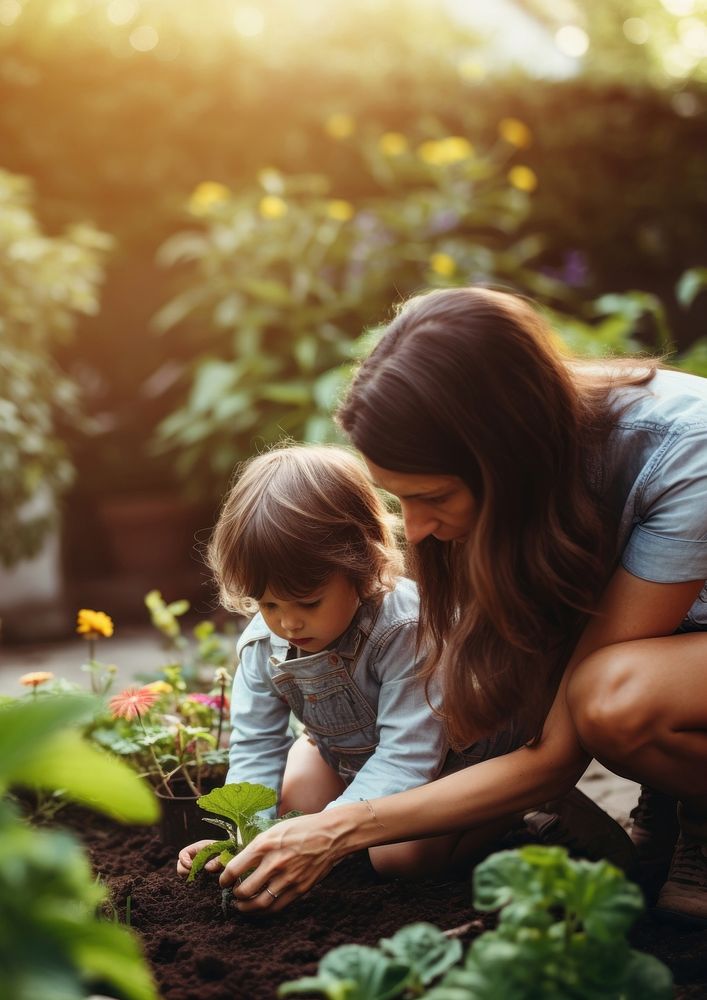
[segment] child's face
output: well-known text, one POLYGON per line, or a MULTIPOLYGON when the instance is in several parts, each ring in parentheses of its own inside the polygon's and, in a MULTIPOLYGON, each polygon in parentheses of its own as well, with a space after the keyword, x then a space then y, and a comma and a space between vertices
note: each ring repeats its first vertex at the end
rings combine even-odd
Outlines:
POLYGON ((360 602, 356 589, 349 579, 340 573, 335 573, 320 588, 305 597, 293 598, 274 595, 268 586, 258 602, 260 611, 269 629, 274 633, 311 654, 324 650, 348 628, 358 608, 360 602))

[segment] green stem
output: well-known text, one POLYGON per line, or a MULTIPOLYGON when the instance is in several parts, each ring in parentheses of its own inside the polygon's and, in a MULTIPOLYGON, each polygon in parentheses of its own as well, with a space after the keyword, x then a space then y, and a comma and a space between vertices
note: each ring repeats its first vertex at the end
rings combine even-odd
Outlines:
POLYGON ((220 686, 220 696, 219 715, 216 748, 220 750, 221 739, 223 724, 224 705, 225 695, 225 681, 221 679, 220 686))
POLYGON ((184 751, 185 749, 181 730, 178 730, 177 737, 177 742, 179 765, 178 770, 180 770, 193 795, 199 796, 201 793, 192 780, 184 761, 184 751))
MULTIPOLYGON (((149 744, 148 748, 160 778, 162 784, 166 792, 169 797, 175 797, 168 783, 168 779, 163 770, 155 753, 153 744, 149 744)), ((137 711, 137 716, 143 732, 147 740, 148 735, 139 711, 137 711)))

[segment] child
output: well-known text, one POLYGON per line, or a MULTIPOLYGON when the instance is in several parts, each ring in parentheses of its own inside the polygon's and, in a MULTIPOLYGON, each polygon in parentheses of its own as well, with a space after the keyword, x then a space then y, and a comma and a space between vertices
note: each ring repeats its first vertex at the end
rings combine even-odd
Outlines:
MULTIPOLYGON (((388 524, 389 515, 358 460, 341 448, 321 446, 294 446, 275 449, 248 462, 227 498, 209 546, 209 560, 227 608, 255 615, 237 644, 240 661, 233 687, 233 724, 227 782, 258 782, 279 790, 279 813, 295 810, 309 814, 339 804, 365 800, 422 785, 437 776, 448 749, 443 725, 431 708, 418 669, 424 656, 417 647, 418 597, 415 585, 401 576, 401 557, 388 524), (290 732, 290 712, 304 725, 304 734, 293 742, 290 732)), ((429 863, 444 837, 371 849, 371 860, 381 873, 400 874, 429 863)), ((182 849, 177 870, 186 875, 203 841, 182 849)))

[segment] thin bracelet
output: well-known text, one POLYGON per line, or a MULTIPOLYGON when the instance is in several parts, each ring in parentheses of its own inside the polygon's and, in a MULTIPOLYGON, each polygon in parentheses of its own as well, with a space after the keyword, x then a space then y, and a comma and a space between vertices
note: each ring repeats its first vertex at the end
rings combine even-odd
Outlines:
POLYGON ((379 819, 370 801, 365 799, 360 800, 366 805, 370 812, 372 817, 382 830, 385 830, 385 827, 379 819))

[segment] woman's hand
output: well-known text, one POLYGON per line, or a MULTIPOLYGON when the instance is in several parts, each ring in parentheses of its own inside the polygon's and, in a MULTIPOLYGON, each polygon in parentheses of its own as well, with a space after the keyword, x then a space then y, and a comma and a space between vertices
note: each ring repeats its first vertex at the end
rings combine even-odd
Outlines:
POLYGON ((338 861, 358 845, 347 843, 347 834, 357 826, 354 814, 359 811, 359 805, 341 806, 329 811, 299 817, 279 823, 257 837, 225 866, 219 880, 221 887, 233 886, 234 904, 243 912, 279 911, 307 891, 327 874, 338 861), (241 883, 241 878, 247 870, 255 868, 241 883))
MULTIPOLYGON (((193 860, 199 850, 210 844, 214 843, 214 840, 204 839, 189 845, 182 849, 179 854, 177 864, 177 873, 184 877, 189 875, 192 867, 193 860)), ((217 858, 212 858, 203 868, 208 871, 216 871, 223 867, 217 858)))

